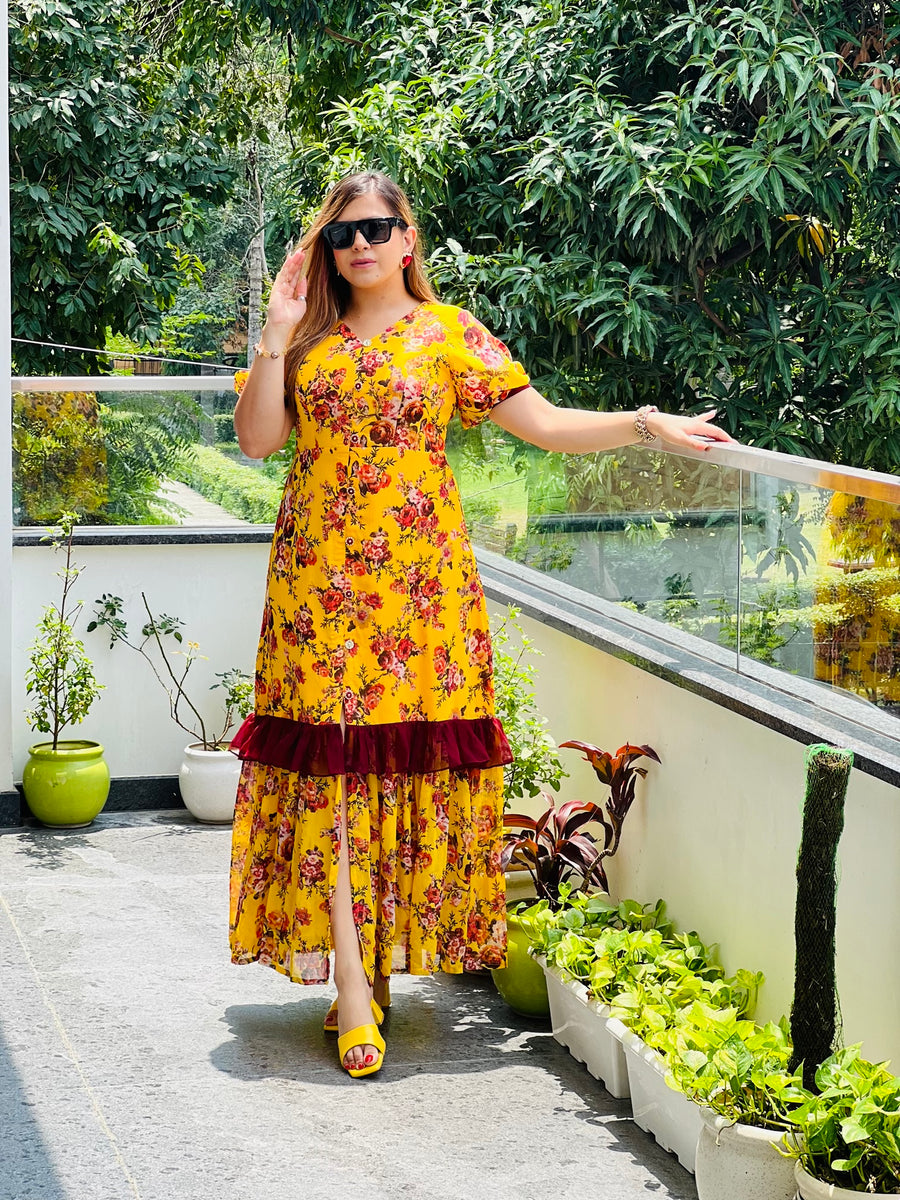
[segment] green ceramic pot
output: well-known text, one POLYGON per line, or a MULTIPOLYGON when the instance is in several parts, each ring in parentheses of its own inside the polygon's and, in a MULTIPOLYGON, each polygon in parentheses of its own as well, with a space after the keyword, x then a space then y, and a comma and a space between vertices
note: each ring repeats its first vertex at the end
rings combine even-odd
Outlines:
POLYGON ((542 968, 528 953, 530 941, 518 917, 513 912, 507 911, 508 938, 507 967, 492 970, 491 974, 498 991, 507 1004, 516 1012, 526 1016, 549 1018, 550 1012, 546 982, 542 968))
POLYGON ((93 741, 60 741, 55 751, 50 743, 39 743, 29 749, 30 758, 23 772, 23 788, 29 809, 38 820, 49 827, 76 828, 90 824, 104 806, 109 792, 110 772, 103 758, 103 746, 93 741))

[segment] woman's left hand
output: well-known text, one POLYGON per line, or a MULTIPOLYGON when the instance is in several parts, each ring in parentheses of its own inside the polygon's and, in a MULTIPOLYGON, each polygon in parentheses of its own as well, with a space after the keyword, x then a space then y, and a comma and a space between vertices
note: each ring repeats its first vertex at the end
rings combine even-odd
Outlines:
POLYGON ((659 412, 649 413, 646 420, 648 430, 670 446, 708 451, 714 443, 732 443, 736 440, 711 422, 716 414, 714 410, 701 415, 686 417, 659 412))

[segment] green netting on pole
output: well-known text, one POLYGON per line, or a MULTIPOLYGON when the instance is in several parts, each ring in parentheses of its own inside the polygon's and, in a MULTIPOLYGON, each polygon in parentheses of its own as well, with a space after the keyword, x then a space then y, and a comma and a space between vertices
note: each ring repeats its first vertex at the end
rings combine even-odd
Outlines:
POLYGON ((844 823, 844 802, 854 757, 850 751, 820 744, 809 746, 805 758, 807 777, 801 842, 797 866, 797 892, 795 916, 795 982, 791 1021, 793 1048, 792 1070, 803 1064, 804 1085, 813 1089, 816 1068, 837 1048, 840 1032, 840 1014, 835 972, 836 868, 837 849, 844 823))

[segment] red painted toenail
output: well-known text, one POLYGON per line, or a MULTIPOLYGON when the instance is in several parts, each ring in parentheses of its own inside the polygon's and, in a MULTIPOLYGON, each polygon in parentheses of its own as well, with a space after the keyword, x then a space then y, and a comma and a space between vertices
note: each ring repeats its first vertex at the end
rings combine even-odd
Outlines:
POLYGON ((375 1061, 374 1055, 367 1055, 364 1062, 368 1065, 375 1061))

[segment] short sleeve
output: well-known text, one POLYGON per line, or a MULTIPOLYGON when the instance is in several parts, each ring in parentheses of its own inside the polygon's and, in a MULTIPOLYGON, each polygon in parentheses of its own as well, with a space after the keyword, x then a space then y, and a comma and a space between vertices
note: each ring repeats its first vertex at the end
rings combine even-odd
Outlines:
POLYGON ((447 341, 447 356, 457 397, 457 408, 463 426, 467 428, 477 425, 488 416, 493 407, 513 392, 529 386, 529 376, 521 364, 514 360, 506 346, 486 329, 477 319, 465 310, 457 310, 455 321, 449 322, 447 341))

